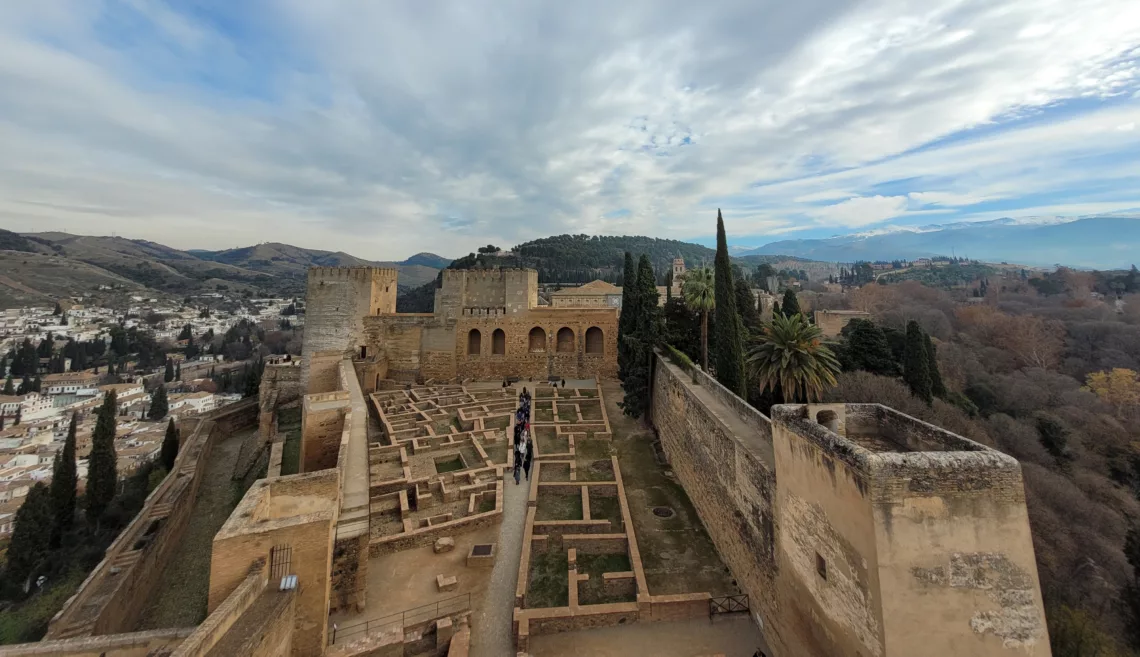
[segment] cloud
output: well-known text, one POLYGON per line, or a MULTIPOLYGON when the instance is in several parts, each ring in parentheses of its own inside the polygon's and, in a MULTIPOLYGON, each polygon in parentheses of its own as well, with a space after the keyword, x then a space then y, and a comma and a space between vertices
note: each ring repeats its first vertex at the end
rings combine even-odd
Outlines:
POLYGON ((859 227, 877 223, 906 214, 907 198, 903 196, 888 197, 875 196, 873 197, 854 197, 837 204, 829 205, 810 211, 822 224, 849 227, 859 227))
POLYGON ((1046 207, 1140 207, 1140 131, 1121 129, 1140 121, 1140 6, 1132 0, 946 0, 814 0, 782 5, 730 0, 710 8, 679 0, 568 3, 258 0, 248 3, 204 3, 191 12, 184 4, 154 0, 0 2, 0 226, 9 229, 117 233, 188 247, 222 248, 274 239, 377 258, 400 258, 425 249, 455 256, 487 242, 506 245, 550 234, 579 232, 701 238, 711 234, 716 207, 723 207, 730 236, 773 235, 815 227, 839 231, 939 212, 949 220, 1041 212, 1046 207))

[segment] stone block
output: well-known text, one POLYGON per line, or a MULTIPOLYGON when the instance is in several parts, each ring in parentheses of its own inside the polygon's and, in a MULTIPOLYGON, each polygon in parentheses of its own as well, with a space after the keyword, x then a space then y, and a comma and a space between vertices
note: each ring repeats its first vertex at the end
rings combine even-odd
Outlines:
POLYGON ((466 559, 466 565, 469 567, 493 567, 495 556, 495 544, 478 544, 473 546, 466 559))
POLYGON ((453 538, 449 537, 441 537, 434 542, 433 549, 436 554, 444 553, 452 551, 455 547, 455 542, 453 538))
POLYGON ((454 576, 445 576, 440 573, 437 577, 437 587, 440 592, 454 591, 457 587, 457 578, 454 576))

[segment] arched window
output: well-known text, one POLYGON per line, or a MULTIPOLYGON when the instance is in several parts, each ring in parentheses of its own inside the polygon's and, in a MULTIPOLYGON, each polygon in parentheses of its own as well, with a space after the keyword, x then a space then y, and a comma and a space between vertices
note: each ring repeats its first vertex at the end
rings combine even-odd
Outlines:
POLYGON ((564 327, 559 329, 556 335, 556 352, 575 352, 575 343, 573 331, 569 327, 564 327))
POLYGON ((546 335, 544 330, 540 327, 534 327, 529 334, 529 352, 534 353, 546 352, 546 335))
POLYGON ((600 355, 604 353, 603 331, 597 327, 590 327, 585 334, 585 353, 600 355))
POLYGON ((476 329, 471 329, 468 335, 467 348, 467 355, 479 355, 481 351, 481 333, 476 329))
POLYGON ((828 410, 821 410, 816 414, 816 419, 819 424, 824 426, 833 432, 838 432, 838 415, 834 411, 828 410))
POLYGON ((505 355, 505 332, 501 329, 494 329, 492 336, 492 354, 497 355, 505 355))

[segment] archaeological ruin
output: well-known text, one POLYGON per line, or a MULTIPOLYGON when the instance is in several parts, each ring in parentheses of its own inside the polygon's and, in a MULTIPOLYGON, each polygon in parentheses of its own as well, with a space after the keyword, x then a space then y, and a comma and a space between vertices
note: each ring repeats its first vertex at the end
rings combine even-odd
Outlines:
POLYGON ((766 417, 704 373, 659 353, 653 360, 651 405, 647 424, 621 416, 616 378, 618 308, 607 302, 539 304, 535 270, 443 270, 432 314, 395 313, 396 271, 370 268, 314 268, 309 271, 303 358, 267 365, 258 397, 187 422, 175 471, 151 494, 141 512, 54 620, 44 642, 0 648, 0 656, 287 655, 586 655, 598 641, 630 654, 861 657, 1051 655, 1019 464, 1012 457, 877 404, 780 405, 766 417), (199 622, 171 626, 141 621, 169 584, 161 575, 183 537, 200 491, 204 459, 227 437, 241 433, 235 473, 260 460, 268 476, 251 483, 217 531, 193 578, 201 583, 199 622), (516 477, 512 438, 524 424, 532 438, 533 467, 516 477))

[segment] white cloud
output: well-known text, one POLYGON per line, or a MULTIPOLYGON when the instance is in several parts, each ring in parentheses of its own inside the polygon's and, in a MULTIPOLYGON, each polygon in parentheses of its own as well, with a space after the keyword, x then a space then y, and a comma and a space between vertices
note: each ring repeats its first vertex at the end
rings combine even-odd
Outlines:
POLYGON ((859 227, 878 223, 905 214, 908 202, 905 196, 885 197, 881 195, 871 197, 854 197, 840 203, 813 209, 808 212, 819 219, 821 224, 849 227, 859 227))
POLYGON ((1001 197, 994 195, 986 195, 980 194, 937 191, 933 192, 912 192, 907 195, 910 199, 923 205, 956 206, 966 206, 993 200, 1001 197))

